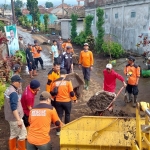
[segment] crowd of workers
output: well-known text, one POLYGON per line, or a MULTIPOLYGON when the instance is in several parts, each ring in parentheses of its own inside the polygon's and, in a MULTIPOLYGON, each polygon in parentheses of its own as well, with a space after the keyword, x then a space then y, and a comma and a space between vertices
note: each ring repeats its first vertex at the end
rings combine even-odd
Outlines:
MULTIPOLYGON (((62 124, 63 112, 65 112, 64 119, 64 124, 70 123, 70 116, 71 112, 72 102, 76 103, 77 99, 75 94, 73 88, 72 82, 66 78, 69 73, 73 72, 73 58, 74 51, 70 39, 64 44, 60 36, 58 41, 54 40, 51 48, 52 52, 53 64, 54 62, 53 68, 49 71, 48 76, 46 87, 46 91, 44 91, 40 94, 39 101, 40 101, 38 105, 34 106, 35 95, 40 91, 40 81, 33 79, 23 92, 22 89, 22 78, 20 77, 21 67, 20 65, 16 64, 13 69, 14 70, 14 74, 11 79, 11 84, 5 92, 5 100, 4 107, 5 119, 10 123, 10 127, 9 150, 15 150, 17 146, 19 150, 25 150, 26 144, 26 138, 27 140, 27 150, 52 150, 51 146, 49 133, 51 127, 51 123, 55 124, 56 128, 56 135, 60 135, 60 131, 62 124)), ((128 59, 128 63, 125 68, 124 72, 127 77, 126 82, 123 77, 113 70, 112 64, 107 64, 103 72, 104 79, 103 86, 103 90, 109 92, 115 93, 116 85, 116 79, 119 79, 123 84, 129 94, 129 98, 128 102, 132 101, 132 94, 134 95, 133 106, 135 107, 137 99, 138 91, 138 85, 140 74, 140 69, 135 63, 135 58, 131 56, 128 59)), ((28 44, 26 51, 27 62, 31 78, 37 75, 38 66, 38 62, 40 63, 41 69, 45 70, 41 56, 42 48, 38 44, 37 39, 34 42, 35 45, 28 44)), ((90 74, 94 64, 93 53, 89 49, 88 42, 83 44, 84 49, 80 52, 79 61, 79 68, 82 69, 84 79, 85 83, 84 87, 88 92, 90 81, 90 74)))

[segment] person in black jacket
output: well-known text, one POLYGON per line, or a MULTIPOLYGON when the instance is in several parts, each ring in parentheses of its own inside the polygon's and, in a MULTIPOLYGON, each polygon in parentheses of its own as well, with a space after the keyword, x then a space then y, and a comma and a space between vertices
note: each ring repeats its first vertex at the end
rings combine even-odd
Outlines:
POLYGON ((30 44, 28 44, 28 48, 26 50, 26 55, 27 63, 29 71, 30 76, 32 79, 34 75, 35 77, 37 75, 36 70, 36 68, 34 60, 32 53, 32 45, 30 44))
POLYGON ((66 48, 66 52, 63 56, 62 60, 64 63, 64 68, 67 72, 68 75, 70 73, 73 72, 73 61, 71 52, 72 48, 71 46, 67 46, 66 48))

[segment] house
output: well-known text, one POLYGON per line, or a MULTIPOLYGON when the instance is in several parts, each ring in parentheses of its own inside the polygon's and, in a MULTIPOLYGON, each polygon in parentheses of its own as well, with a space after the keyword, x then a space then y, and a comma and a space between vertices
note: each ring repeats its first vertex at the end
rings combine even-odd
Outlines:
MULTIPOLYGON (((72 19, 63 19, 59 20, 61 21, 61 35, 63 39, 67 39, 71 37, 71 23, 72 19)), ((79 18, 77 21, 77 32, 78 34, 82 31, 84 30, 84 25, 83 18, 79 18)))
POLYGON ((99 7, 103 8, 105 13, 104 17, 105 21, 104 27, 105 31, 105 34, 111 34, 115 41, 119 42, 123 47, 126 50, 130 50, 137 53, 142 53, 147 50, 150 49, 149 45, 150 41, 150 10, 149 8, 150 4, 150 0, 136 1, 138 0, 106 0, 108 1, 100 0, 86 0, 85 3, 85 14, 89 16, 89 14, 94 16, 94 19, 92 25, 92 31, 94 36, 97 36, 97 31, 96 24, 97 20, 96 11, 97 7, 99 7))
POLYGON ((26 9, 22 9, 22 14, 25 15, 29 14, 29 11, 26 9))

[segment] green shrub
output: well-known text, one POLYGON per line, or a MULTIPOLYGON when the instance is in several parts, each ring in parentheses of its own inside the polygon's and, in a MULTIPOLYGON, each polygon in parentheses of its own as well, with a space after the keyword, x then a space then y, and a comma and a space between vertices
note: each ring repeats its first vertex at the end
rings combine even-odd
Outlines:
POLYGON ((114 58, 119 58, 124 52, 123 48, 122 47, 119 43, 113 42, 104 42, 102 45, 103 52, 108 55, 112 56, 114 58))
POLYGON ((0 31, 3 31, 4 33, 4 28, 5 24, 1 21, 0 22, 0 31))
POLYGON ((91 36, 87 36, 86 40, 84 41, 89 44, 89 46, 90 50, 94 50, 95 44, 95 39, 93 35, 89 35, 91 36))
POLYGON ((86 40, 86 36, 84 32, 82 30, 77 37, 76 35, 76 39, 75 37, 74 42, 75 44, 83 46, 83 44, 84 44, 86 40))

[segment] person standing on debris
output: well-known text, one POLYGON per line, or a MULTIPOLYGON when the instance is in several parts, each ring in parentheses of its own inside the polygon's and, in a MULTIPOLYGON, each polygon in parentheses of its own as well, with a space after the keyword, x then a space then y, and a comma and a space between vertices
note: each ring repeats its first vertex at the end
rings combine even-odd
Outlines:
POLYGON ((21 50, 25 50, 26 48, 25 44, 23 40, 23 37, 21 36, 19 36, 19 49, 21 50))
POLYGON ((90 50, 89 52, 89 47, 88 43, 84 43, 84 50, 80 52, 79 61, 79 68, 83 67, 82 68, 83 75, 84 77, 85 85, 85 89, 88 90, 90 79, 90 73, 93 68, 93 62, 94 62, 93 58, 93 54, 90 50))
POLYGON ((6 90, 4 94, 5 98, 4 105, 4 111, 5 119, 9 122, 10 128, 9 146, 9 150, 16 150, 16 145, 18 145, 18 150, 25 150, 25 141, 27 134, 27 132, 22 119, 23 116, 23 114, 24 116, 22 107, 21 102, 18 97, 17 89, 20 87, 20 82, 21 84, 22 80, 18 75, 14 75, 11 79, 11 83, 10 85, 6 90))
POLYGON ((60 35, 57 41, 57 45, 59 53, 59 54, 63 53, 63 48, 62 47, 63 41, 61 36, 60 35))
POLYGON ((57 41, 55 39, 53 42, 52 48, 51 46, 52 54, 53 63, 57 63, 58 61, 59 51, 58 53, 57 41))
MULTIPOLYGON (((46 87, 46 91, 50 93, 52 87, 52 83, 57 79, 60 77, 60 64, 58 63, 54 63, 54 66, 53 67, 48 74, 48 79, 46 87)), ((51 102, 54 107, 54 104, 52 100, 51 102)))
POLYGON ((31 84, 27 86, 24 91, 22 95, 21 102, 23 109, 24 113, 23 120, 25 125, 28 131, 29 124, 28 120, 29 116, 29 112, 32 110, 34 103, 34 101, 35 97, 40 90, 40 85, 39 81, 35 80, 33 80, 29 83, 31 84))
POLYGON ((36 149, 43 150, 52 150, 52 146, 50 142, 51 141, 49 133, 50 133, 50 127, 51 123, 54 123, 58 128, 61 127, 61 123, 59 118, 54 107, 50 105, 51 99, 50 93, 46 91, 42 92, 39 99, 40 101, 40 103, 34 107, 33 108, 30 112, 29 117, 29 121, 30 125, 27 138, 27 150, 38 150, 36 149))
POLYGON ((38 71, 38 62, 39 60, 42 70, 46 70, 45 69, 43 65, 43 59, 41 58, 41 54, 40 54, 42 50, 42 48, 38 45, 38 41, 36 40, 34 40, 34 44, 35 44, 32 48, 33 55, 35 63, 37 69, 38 71))
POLYGON ((28 48, 26 49, 26 53, 27 65, 29 70, 30 78, 34 78, 32 77, 37 75, 36 70, 36 68, 33 56, 32 52, 32 48, 31 44, 28 44, 28 48))
MULTIPOLYGON (((59 79, 58 77, 57 81, 56 79, 52 85, 51 91, 51 95, 55 97, 55 99, 54 104, 57 112, 60 119, 62 120, 63 114, 64 110, 65 112, 65 124, 69 123, 70 121, 71 105, 72 105, 71 101, 72 99, 75 103, 77 99, 74 93, 72 83, 70 80, 64 78, 66 78, 67 71, 65 69, 61 69, 60 71, 60 75, 61 75, 59 79)), ((57 129, 57 131, 56 135, 60 135, 60 129, 57 129)))
POLYGON ((127 90, 129 94, 129 98, 128 102, 131 102, 132 100, 132 93, 134 96, 133 103, 133 107, 135 107, 136 106, 138 91, 139 93, 138 86, 140 75, 140 67, 133 62, 135 62, 135 58, 131 56, 128 59, 128 63, 124 69, 124 72, 127 77, 127 86, 126 90, 127 90))
POLYGON ((68 39, 64 44, 63 42, 62 47, 66 53, 66 49, 68 46, 72 47, 71 53, 74 54, 74 50, 72 44, 71 43, 71 39, 69 37, 68 39))

